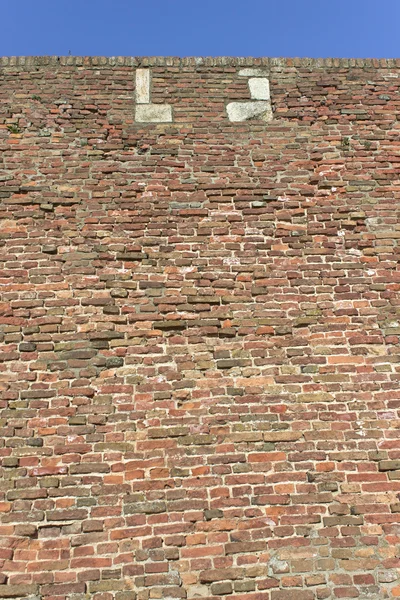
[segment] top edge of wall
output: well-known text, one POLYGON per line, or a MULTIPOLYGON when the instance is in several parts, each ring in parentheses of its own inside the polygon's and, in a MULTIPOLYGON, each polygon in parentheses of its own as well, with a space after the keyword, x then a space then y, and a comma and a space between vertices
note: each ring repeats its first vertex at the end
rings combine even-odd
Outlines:
POLYGON ((258 58, 246 57, 166 57, 162 56, 144 57, 121 56, 115 57, 89 56, 11 56, 9 57, 0 57, 0 67, 28 67, 57 65, 83 67, 167 67, 198 67, 202 66, 209 67, 237 67, 250 66, 328 68, 347 68, 351 67, 366 68, 387 68, 400 67, 400 58, 375 59, 371 58, 280 58, 262 57, 258 58))

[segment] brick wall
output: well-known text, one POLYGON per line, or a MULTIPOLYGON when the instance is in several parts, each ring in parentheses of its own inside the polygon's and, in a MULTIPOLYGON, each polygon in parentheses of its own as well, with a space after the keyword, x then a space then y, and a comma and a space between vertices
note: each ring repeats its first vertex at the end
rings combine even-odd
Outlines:
POLYGON ((1 460, 0 597, 58 600, 211 599, 249 600, 380 599, 400 596, 398 548, 400 529, 399 359, 400 155, 400 61, 344 60, 61 58, 1 58, 0 111, 1 172, 0 319, 1 460), (231 122, 228 104, 252 104, 243 121, 231 122), (254 97, 249 82, 253 76, 262 91, 270 87, 270 97, 254 97), (164 122, 140 122, 140 115, 157 116, 164 122), (141 69, 141 89, 135 92, 136 70, 141 69))

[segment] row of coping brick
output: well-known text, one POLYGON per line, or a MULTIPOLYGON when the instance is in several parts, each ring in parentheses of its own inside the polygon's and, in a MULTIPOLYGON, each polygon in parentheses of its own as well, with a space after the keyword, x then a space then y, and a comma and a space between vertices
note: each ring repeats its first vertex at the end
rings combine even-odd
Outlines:
POLYGON ((16 66, 24 68, 29 67, 53 65, 72 66, 89 66, 104 67, 125 66, 129 67, 150 66, 196 67, 200 66, 231 67, 255 66, 278 67, 339 68, 347 68, 351 67, 362 68, 400 68, 400 59, 348 58, 278 58, 262 57, 258 58, 246 57, 165 57, 161 56, 143 57, 120 56, 116 57, 82 56, 12 56, 10 57, 0 57, 0 67, 16 66))

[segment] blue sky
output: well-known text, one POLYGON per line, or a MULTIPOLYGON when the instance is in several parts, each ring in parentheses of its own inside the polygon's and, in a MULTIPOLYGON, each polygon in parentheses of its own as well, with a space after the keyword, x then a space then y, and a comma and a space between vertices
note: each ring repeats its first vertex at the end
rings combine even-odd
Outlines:
POLYGON ((360 57, 395 58, 400 56, 399 46, 400 0, 0 0, 2 25, 0 40, 0 55, 95 55, 114 56, 118 55, 139 56, 152 55, 197 56, 223 56, 360 57))

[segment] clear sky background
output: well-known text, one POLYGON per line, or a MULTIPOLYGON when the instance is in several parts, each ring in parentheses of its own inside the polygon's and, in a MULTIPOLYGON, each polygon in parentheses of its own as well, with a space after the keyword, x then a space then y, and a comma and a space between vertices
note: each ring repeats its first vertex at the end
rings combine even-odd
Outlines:
POLYGON ((63 55, 144 56, 148 55, 201 56, 346 57, 396 58, 400 56, 400 0, 0 0, 1 29, 0 42, 0 55, 63 55))

